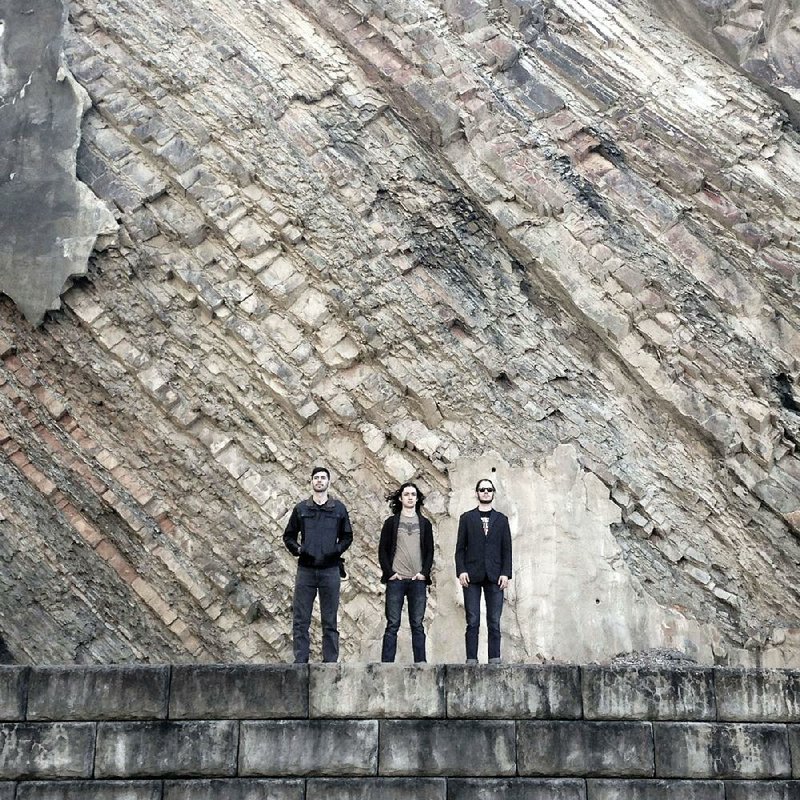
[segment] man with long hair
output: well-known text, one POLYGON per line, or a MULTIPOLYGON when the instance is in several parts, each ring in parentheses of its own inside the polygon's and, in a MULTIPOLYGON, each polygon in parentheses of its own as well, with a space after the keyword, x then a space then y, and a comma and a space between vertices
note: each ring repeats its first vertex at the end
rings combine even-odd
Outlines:
POLYGON ((482 479, 477 482, 475 489, 478 507, 460 515, 455 555, 456 573, 463 589, 466 619, 465 645, 467 663, 477 663, 481 592, 483 592, 486 608, 488 636, 488 663, 499 663, 501 659, 501 642, 500 623, 505 591, 511 578, 512 562, 512 542, 508 518, 493 508, 496 488, 490 479, 482 479))
POLYGON ((386 586, 385 608, 386 624, 382 646, 381 662, 395 662, 397 639, 404 601, 408 600, 408 617, 411 630, 413 658, 415 663, 426 662, 426 638, 423 623, 427 599, 427 588, 431 583, 431 571, 433 563, 433 535, 431 521, 421 513, 425 495, 414 482, 406 482, 386 497, 393 515, 383 523, 379 544, 379 561, 382 572, 381 580, 386 586))

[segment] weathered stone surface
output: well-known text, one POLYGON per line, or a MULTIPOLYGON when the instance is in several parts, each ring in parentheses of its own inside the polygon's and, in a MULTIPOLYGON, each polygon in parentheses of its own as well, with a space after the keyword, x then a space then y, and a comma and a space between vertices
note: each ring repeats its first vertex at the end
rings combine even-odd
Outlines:
POLYGON ((672 668, 610 668, 588 666, 581 669, 583 705, 585 719, 716 720, 717 716, 714 688, 714 671, 710 669, 672 668))
POLYGON ((388 720, 381 723, 379 766, 380 774, 387 776, 401 775, 424 776, 502 776, 515 774, 515 762, 514 723, 509 721, 429 721, 425 720, 413 721, 388 720))
POLYGON ((169 714, 170 719, 249 719, 307 717, 309 700, 308 667, 292 665, 182 665, 173 667, 170 689, 169 714))
POLYGON ((228 776, 236 774, 236 763, 238 724, 232 721, 204 722, 103 722, 98 724, 94 775, 100 778, 122 777, 213 776, 228 776))
POLYGON ((766 670, 745 670, 719 668, 714 671, 719 720, 753 722, 800 722, 800 673, 792 671, 766 670))
MULTIPOLYGON (((652 2, 452 3, 323 0, 155 3, 73 0, 65 36, 69 65, 95 104, 84 120, 79 173, 120 215, 119 238, 93 257, 89 276, 66 292, 64 310, 33 331, 7 300, 0 315, 0 468, 2 661, 17 663, 224 662, 289 661, 292 561, 279 540, 288 509, 308 491, 308 466, 321 458, 333 468, 335 492, 351 506, 358 534, 347 558, 353 569, 340 606, 343 661, 377 661, 383 617, 374 536, 386 512, 384 493, 405 476, 421 476, 439 541, 428 621, 432 663, 463 661, 463 609, 451 567, 457 515, 473 504, 476 472, 497 469, 498 504, 513 520, 517 560, 503 618, 505 661, 584 663, 651 648, 679 650, 702 664, 797 665, 800 651, 800 598, 790 591, 800 557, 797 454, 798 142, 781 104, 655 13, 652 2)), ((784 2, 770 2, 770 10, 728 3, 720 21, 753 63, 770 61, 752 50, 794 37, 784 2)), ((1 113, 13 115, 44 86, 21 70, 13 27, 41 23, 45 4, 13 8, 4 19, 1 113)), ((53 266, 43 238, 65 232, 32 223, 15 251, 53 266)), ((57 157, 26 149, 25 164, 49 178, 57 157)), ((23 221, 32 218, 8 168, 0 177, 23 221)), ((63 126, 30 124, 36 132, 77 131, 75 104, 63 126)))
POLYGON ((28 679, 29 669, 24 667, 14 667, 0 666, 0 721, 10 721, 23 720, 25 715, 28 679))
POLYGON ((380 778, 324 779, 312 778, 307 781, 305 800, 371 800, 379 796, 382 800, 447 800, 449 796, 448 791, 448 782, 442 778, 380 778))
POLYGON ((16 789, 16 785, 11 782, 0 781, 0 800, 15 800, 16 789))
POLYGON ((520 775, 649 777, 654 774, 652 730, 650 723, 630 722, 549 722, 520 721, 517 728, 517 768, 520 775))
POLYGON ((726 795, 726 784, 721 781, 641 780, 622 780, 588 779, 586 783, 587 800, 730 800, 726 795))
POLYGON ((792 763, 792 777, 796 778, 800 778, 800 726, 796 725, 788 725, 788 737, 792 763))
POLYGON ((100 720, 123 719, 164 719, 167 715, 167 703, 170 675, 170 667, 124 666, 105 667, 40 667, 32 669, 29 682, 27 716, 28 720, 100 720))
POLYGON ((411 668, 393 664, 324 664, 310 666, 310 717, 378 718, 427 717, 445 717, 445 666, 421 665, 411 668))
POLYGON ((798 800, 800 796, 800 781, 726 781, 726 800, 798 800))
POLYGON ((578 667, 568 666, 507 665, 493 666, 487 671, 477 670, 469 665, 448 665, 446 678, 447 700, 447 716, 451 718, 535 718, 578 719, 582 716, 581 693, 581 671, 578 667))
POLYGON ((14 3, 3 14, 3 112, 0 116, 0 139, 6 143, 0 165, 0 291, 11 297, 32 323, 40 323, 46 311, 60 306, 59 296, 70 276, 85 274, 89 255, 99 233, 109 233, 117 228, 109 211, 75 176, 76 153, 80 137, 80 120, 89 105, 87 93, 70 74, 63 61, 63 34, 67 8, 58 0, 41 0, 32 7, 14 3))
POLYGON ((162 789, 161 782, 155 781, 64 781, 54 782, 37 781, 20 783, 17 792, 17 800, 85 800, 89 797, 93 800, 162 800, 162 789))
POLYGON ((448 800, 492 800, 492 798, 501 797, 511 800, 587 800, 584 781, 565 779, 528 779, 512 778, 503 780, 481 779, 452 779, 448 781, 448 800))
POLYGON ((332 775, 347 776, 376 775, 378 760, 378 721, 364 721, 312 720, 308 721, 241 722, 239 758, 239 774, 245 776, 263 775, 278 776, 332 775))
POLYGON ((223 779, 177 781, 163 781, 163 800, 217 800, 221 798, 228 800, 288 800, 305 800, 304 785, 303 780, 249 779, 238 778, 229 780, 223 779))
POLYGON ((796 94, 800 85, 800 69, 795 62, 794 55, 800 45, 800 35, 797 29, 797 4, 791 0, 780 0, 768 4, 754 3, 737 3, 732 0, 720 0, 710 3, 705 0, 679 0, 668 7, 654 6, 663 14, 674 21, 713 52, 739 68, 755 82, 771 90, 771 94, 778 97, 795 120, 800 119, 800 103, 796 94))
POLYGON ((92 775, 94 749, 95 725, 91 723, 0 723, 0 779, 75 778, 86 778, 92 775))
POLYGON ((719 778, 772 779, 789 777, 791 773, 789 742, 786 725, 686 723, 653 723, 656 760, 656 773, 659 777, 690 778, 719 778))

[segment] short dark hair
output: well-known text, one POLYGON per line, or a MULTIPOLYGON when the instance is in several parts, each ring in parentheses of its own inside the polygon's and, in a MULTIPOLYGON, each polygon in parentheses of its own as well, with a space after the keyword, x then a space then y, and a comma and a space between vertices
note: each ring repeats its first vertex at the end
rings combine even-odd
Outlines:
POLYGON ((424 503, 425 495, 415 483, 411 482, 405 482, 395 491, 388 494, 386 498, 391 510, 395 514, 400 513, 402 506, 402 494, 405 488, 411 487, 415 489, 417 493, 416 512, 419 514, 424 503))
POLYGON ((317 473, 324 472, 330 480, 330 473, 329 469, 323 466, 315 466, 312 470, 311 475, 312 479, 317 473))
POLYGON ((488 478, 483 478, 478 480, 475 486, 475 492, 477 493, 481 484, 487 482, 491 484, 491 488, 496 492, 496 488, 492 480, 488 478))

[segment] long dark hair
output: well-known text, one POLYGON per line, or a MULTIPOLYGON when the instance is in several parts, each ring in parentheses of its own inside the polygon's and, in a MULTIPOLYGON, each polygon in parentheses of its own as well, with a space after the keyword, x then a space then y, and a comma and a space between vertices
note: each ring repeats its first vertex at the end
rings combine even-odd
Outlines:
POLYGON ((411 482, 405 482, 395 491, 386 495, 386 499, 389 504, 392 513, 396 514, 400 513, 402 506, 402 494, 405 488, 410 487, 415 488, 417 495, 416 510, 417 514, 421 514, 421 510, 424 503, 425 495, 415 483, 411 482))

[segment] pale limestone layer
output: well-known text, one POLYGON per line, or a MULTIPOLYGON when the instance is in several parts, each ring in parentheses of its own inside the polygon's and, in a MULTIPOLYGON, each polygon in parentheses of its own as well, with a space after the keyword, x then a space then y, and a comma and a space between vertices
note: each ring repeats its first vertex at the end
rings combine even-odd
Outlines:
MULTIPOLYGON (((504 661, 527 662, 549 659, 579 662, 606 661, 622 653, 655 649, 677 649, 706 664, 713 660, 713 641, 720 636, 707 626, 700 626, 676 610, 660 606, 649 596, 631 570, 619 542, 610 534, 610 526, 621 522, 620 508, 608 499, 608 490, 596 477, 580 468, 575 447, 565 445, 558 448, 540 467, 512 468, 498 456, 487 456, 475 462, 459 464, 451 473, 454 484, 463 487, 450 498, 449 519, 439 527, 439 540, 442 568, 438 573, 439 597, 435 618, 430 623, 430 649, 436 661, 457 662, 465 659, 463 598, 455 577, 453 558, 459 513, 475 506, 473 485, 481 476, 491 477, 498 487, 496 508, 509 515, 514 549, 514 575, 506 597, 502 621, 504 661)), ((480 660, 486 661, 485 615, 479 652, 480 660)))

